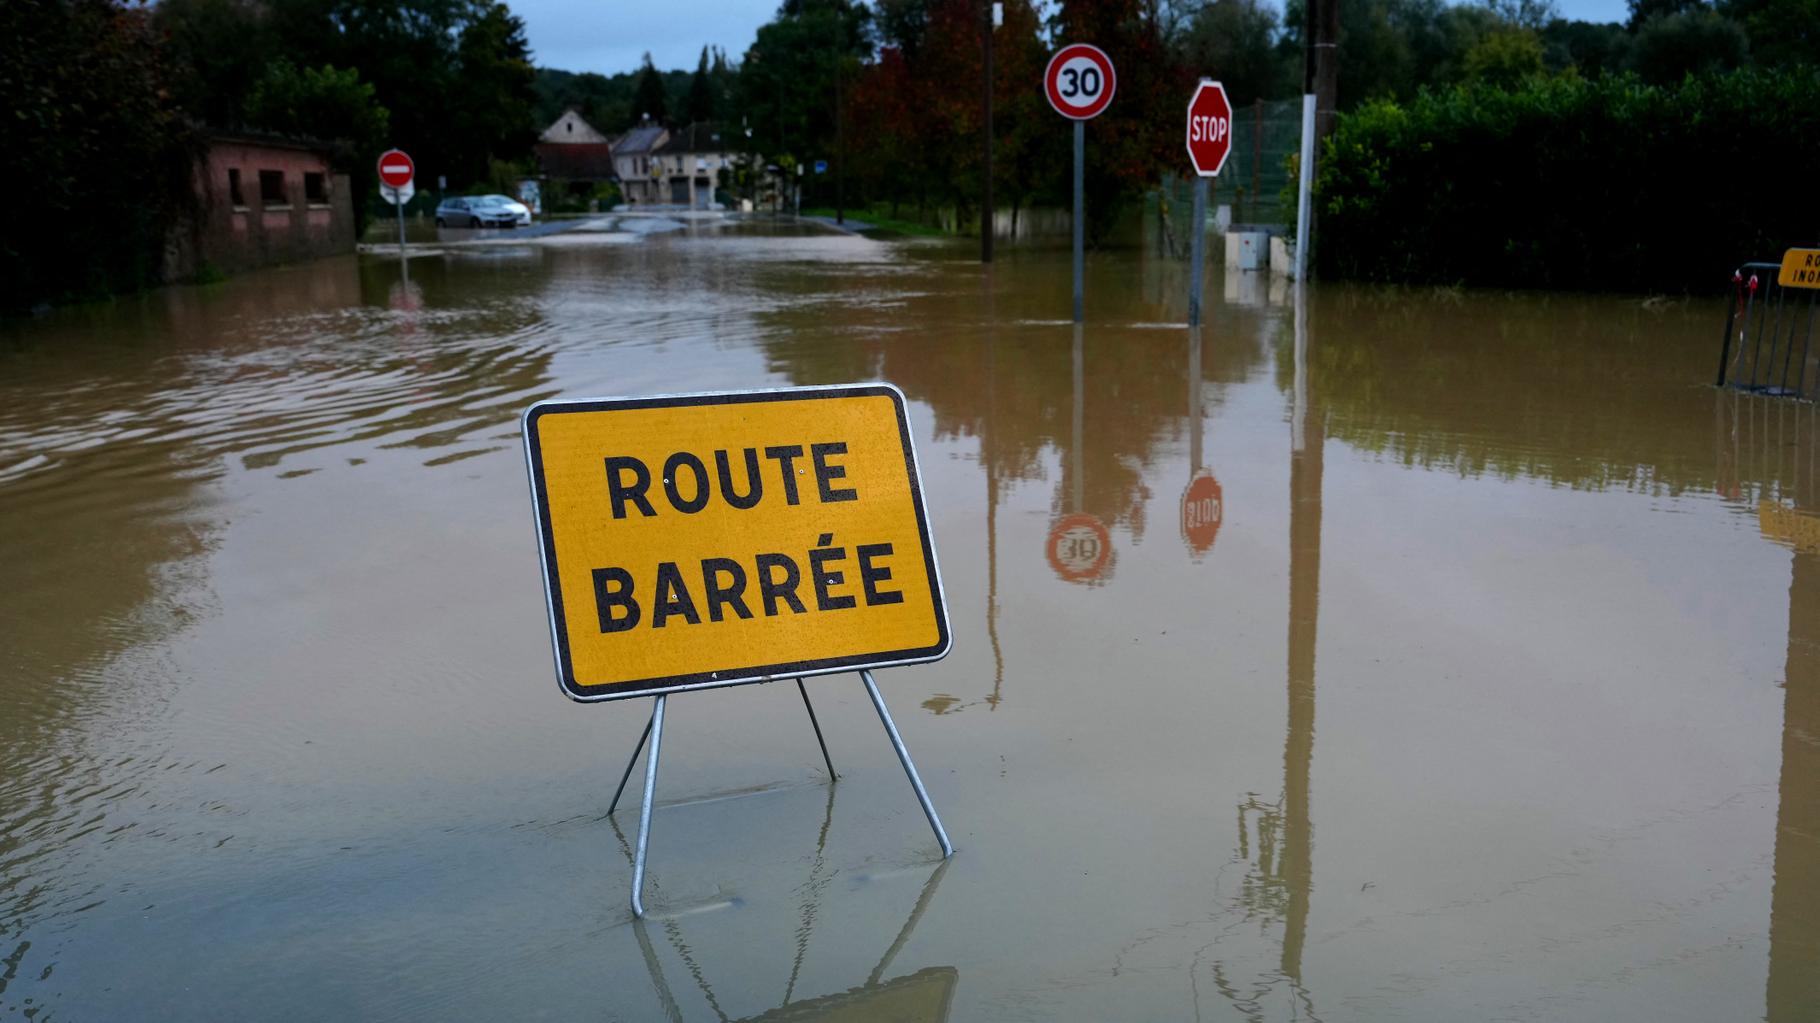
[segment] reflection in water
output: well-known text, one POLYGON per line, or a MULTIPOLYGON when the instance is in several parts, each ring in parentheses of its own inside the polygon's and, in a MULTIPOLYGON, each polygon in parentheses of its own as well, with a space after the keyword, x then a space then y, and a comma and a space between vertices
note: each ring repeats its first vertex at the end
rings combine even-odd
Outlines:
MULTIPOLYGON (((755 1021, 797 1021, 801 1023, 884 1020, 944 1023, 949 1017, 959 973, 954 967, 928 967, 911 974, 885 980, 885 975, 923 917, 952 859, 944 859, 931 871, 905 921, 863 983, 839 992, 799 999, 795 991, 833 873, 826 855, 836 787, 830 784, 821 827, 808 879, 804 882, 791 971, 783 989, 782 1002, 775 1008, 744 1019, 755 1021)), ((738 904, 722 903, 660 918, 665 937, 717 1020, 730 1020, 709 980, 710 970, 701 963, 683 935, 683 920, 699 912, 739 912, 738 904)), ((668 980, 645 918, 630 921, 657 998, 667 1018, 679 1023, 686 1017, 668 980)), ((616 820, 609 819, 629 865, 633 853, 616 820)))
POLYGON ((1277 970, 1244 986, 1233 978, 1226 964, 1216 960, 1212 965, 1216 989, 1250 1020, 1271 1018, 1265 998, 1286 982, 1298 1017, 1318 1018, 1302 971, 1313 882, 1311 792, 1315 715, 1315 656, 1318 637, 1323 469, 1325 434, 1324 418, 1308 358, 1310 331, 1305 290, 1294 288, 1295 316, 1290 410, 1289 591, 1287 642, 1287 707, 1282 796, 1268 803, 1252 792, 1238 808, 1238 859, 1247 865, 1236 900, 1244 919, 1280 923, 1283 929, 1277 970))
MULTIPOLYGON (((1206 343, 1183 350, 1177 271, 1113 252, 1097 255, 1096 279, 1135 282, 1100 294, 1084 332, 1044 318, 1067 300, 1067 259, 1012 253, 983 273, 941 245, 690 230, 632 244, 521 245, 413 260, 406 292, 395 260, 328 261, 0 328, 0 1007, 76 1019, 324 1016, 409 1018, 620 1013, 670 1019, 912 1007, 957 1019, 1187 1017, 1307 1018, 1321 1011, 1361 1019, 1817 1018, 1819 859, 1815 407, 1711 391, 1712 315, 1592 296, 1458 294, 1327 287, 1313 294, 1319 345, 1296 344, 1276 294, 1211 307, 1206 343), (931 709, 1003 710, 926 719, 936 796, 971 837, 936 911, 904 924, 928 867, 885 862, 917 819, 887 758, 839 783, 849 831, 809 845, 820 792, 798 787, 805 824, 797 839, 757 800, 733 800, 663 828, 672 917, 626 933, 618 858, 600 859, 597 813, 643 717, 565 704, 551 689, 514 418, 535 397, 880 379, 909 394, 957 624, 956 655, 892 681, 931 709), (1077 510, 1103 523, 1121 561, 1101 586, 1066 583, 1038 552, 1057 518, 1077 510), (1215 467, 1237 515, 1199 563, 1176 546, 1175 498, 1196 467, 1215 467), (1314 786, 1321 787, 1321 900, 1313 899, 1314 786), (1313 759, 1318 631, 1322 758, 1313 759)), ((693 700, 702 725, 676 783, 699 791, 796 774, 802 711, 748 689, 693 700)))
POLYGON ((1820 1019, 1820 871, 1820 478, 1820 410, 1812 404, 1719 388, 1715 405, 1715 448, 1720 494, 1746 508, 1755 508, 1764 536, 1793 548, 1789 590, 1779 797, 1774 853, 1775 875, 1771 899, 1767 1018, 1775 1023, 1820 1019))

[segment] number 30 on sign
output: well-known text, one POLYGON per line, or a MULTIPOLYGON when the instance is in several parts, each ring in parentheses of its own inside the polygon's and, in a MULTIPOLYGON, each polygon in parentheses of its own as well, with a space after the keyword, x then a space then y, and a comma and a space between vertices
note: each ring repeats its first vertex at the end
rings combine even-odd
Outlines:
POLYGON ((1046 95, 1057 113, 1074 120, 1088 120, 1101 114, 1110 103, 1116 89, 1116 75, 1110 58, 1098 48, 1087 44, 1071 44, 1057 51, 1048 64, 1044 79, 1046 95))

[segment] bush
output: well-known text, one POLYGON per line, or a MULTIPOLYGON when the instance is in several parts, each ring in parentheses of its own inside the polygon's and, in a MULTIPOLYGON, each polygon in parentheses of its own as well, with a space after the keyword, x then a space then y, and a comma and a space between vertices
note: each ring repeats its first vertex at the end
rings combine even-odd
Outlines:
POLYGON ((1406 106, 1380 101, 1340 117, 1325 147, 1317 182, 1317 265, 1325 275, 1377 281, 1604 290, 1658 291, 1710 288, 1744 259, 1778 258, 1785 247, 1809 241, 1820 216, 1820 191, 1803 186, 1804 174, 1820 163, 1820 108, 1811 101, 1820 83, 1816 71, 1747 69, 1656 88, 1630 76, 1534 78, 1511 92, 1480 85, 1423 95, 1406 106))

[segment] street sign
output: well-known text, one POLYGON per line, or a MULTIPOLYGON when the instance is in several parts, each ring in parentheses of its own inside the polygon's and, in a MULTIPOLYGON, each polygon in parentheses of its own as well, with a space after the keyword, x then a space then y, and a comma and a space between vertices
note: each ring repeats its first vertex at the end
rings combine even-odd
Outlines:
POLYGON ((401 187, 396 188, 381 183, 380 190, 382 198, 390 204, 399 205, 409 202, 414 195, 414 184, 407 183, 401 187))
POLYGON ((1206 553, 1213 545, 1223 520, 1223 499, 1222 488, 1212 473, 1204 470, 1196 474, 1184 491, 1181 510, 1181 530, 1183 538, 1192 553, 1197 556, 1206 553))
POLYGON ((381 154, 378 163, 378 173, 381 184, 397 189, 411 185, 414 175, 414 163, 408 155, 399 150, 393 149, 381 154))
POLYGON ((1786 251, 1779 273, 1778 282, 1781 287, 1812 288, 1820 288, 1820 249, 1791 249, 1786 251))
POLYGON ((1203 177, 1217 176, 1230 154, 1232 112, 1229 100, 1221 82, 1203 80, 1199 84, 1187 107, 1186 146, 1197 174, 1203 177))
POLYGON ((1111 101, 1116 90, 1116 75, 1110 58, 1094 45, 1072 44, 1057 50, 1047 66, 1044 77, 1045 92, 1053 108, 1065 117, 1076 120, 1092 119, 1104 111, 1111 101))
POLYGON ((887 384, 536 403, 523 420, 559 683, 577 701, 608 700, 940 659, 948 650, 951 637, 902 394, 887 384))
POLYGON ((1100 577, 1106 569, 1111 553, 1110 531, 1097 517, 1088 513, 1072 513, 1057 520, 1051 528, 1047 541, 1045 553, 1052 568, 1061 578, 1069 582, 1091 581, 1100 577))
POLYGON ((828 168, 828 163, 824 160, 817 160, 814 164, 814 173, 819 175, 827 173, 828 168))

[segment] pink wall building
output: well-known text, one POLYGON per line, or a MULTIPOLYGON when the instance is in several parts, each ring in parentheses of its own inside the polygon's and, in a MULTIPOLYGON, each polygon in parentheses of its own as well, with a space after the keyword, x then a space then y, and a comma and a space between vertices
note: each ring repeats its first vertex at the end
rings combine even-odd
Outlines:
POLYGON ((189 278, 205 264, 230 272, 351 252, 355 247, 353 201, 348 175, 332 171, 326 145, 266 137, 213 136, 197 170, 198 219, 178 232, 167 254, 167 279, 189 278))

